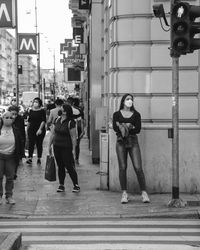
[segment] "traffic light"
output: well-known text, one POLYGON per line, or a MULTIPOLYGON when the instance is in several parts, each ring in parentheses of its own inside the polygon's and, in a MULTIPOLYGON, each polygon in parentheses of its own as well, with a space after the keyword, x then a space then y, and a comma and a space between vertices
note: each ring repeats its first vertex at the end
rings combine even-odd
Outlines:
POLYGON ((22 74, 23 73, 23 69, 22 65, 18 65, 18 74, 22 74))
POLYGON ((198 38, 194 38, 194 36, 198 33, 200 33, 200 24, 199 22, 195 22, 195 18, 200 17, 200 6, 191 5, 188 3, 179 1, 172 5, 171 16, 171 56, 173 56, 177 57, 181 55, 184 55, 188 53, 193 53, 194 50, 200 49, 200 39, 198 38))

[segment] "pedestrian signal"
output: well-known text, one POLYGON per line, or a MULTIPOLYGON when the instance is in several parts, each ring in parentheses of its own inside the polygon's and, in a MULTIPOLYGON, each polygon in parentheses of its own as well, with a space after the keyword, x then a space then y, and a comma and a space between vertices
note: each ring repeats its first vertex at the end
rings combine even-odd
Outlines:
POLYGON ((195 22, 195 18, 200 17, 200 6, 190 5, 189 3, 183 2, 179 2, 172 5, 171 16, 171 56, 179 57, 180 55, 184 55, 188 53, 193 53, 194 51, 195 50, 200 49, 200 40, 199 38, 195 38, 195 34, 200 33, 200 22, 195 22))
POLYGON ((23 72, 23 70, 22 65, 18 65, 18 74, 22 74, 23 72))

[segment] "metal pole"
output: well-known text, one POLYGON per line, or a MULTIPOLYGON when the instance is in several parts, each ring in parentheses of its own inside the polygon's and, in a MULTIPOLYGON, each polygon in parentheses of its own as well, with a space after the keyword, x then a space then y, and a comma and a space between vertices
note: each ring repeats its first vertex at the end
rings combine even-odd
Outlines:
POLYGON ((35 26, 36 30, 37 42, 37 79, 38 91, 38 95, 39 99, 41 94, 40 93, 41 90, 40 87, 41 86, 40 81, 40 37, 38 32, 37 17, 37 1, 35 0, 35 26))
MULTIPOLYGON (((168 206, 173 207, 183 207, 187 204, 180 199, 179 198, 179 55, 178 55, 173 51, 171 51, 172 58, 172 132, 173 130, 172 137, 172 199, 168 204, 168 206)), ((173 4, 178 0, 171 0, 171 14, 172 12, 172 8, 173 4)), ((171 50, 172 50, 172 44, 171 46, 171 50)))
POLYGON ((38 83, 37 81, 38 85, 38 95, 39 99, 41 94, 39 93, 41 92, 40 85, 41 85, 40 82, 40 34, 38 33, 36 34, 38 39, 37 40, 37 49, 38 47, 37 56, 37 79, 38 83))
POLYGON ((179 199, 179 58, 173 57, 172 60, 172 126, 173 130, 172 149, 172 199, 179 199))
POLYGON ((54 61, 54 66, 53 70, 54 74, 53 72, 54 76, 54 81, 53 88, 54 94, 53 92, 54 103, 55 101, 55 90, 56 78, 55 65, 55 49, 54 51, 53 57, 54 61))
POLYGON ((16 48, 16 53, 15 51, 16 55, 16 103, 18 107, 19 105, 19 82, 18 67, 19 56, 18 45, 18 14, 17 5, 17 1, 15 1, 15 2, 16 11, 15 9, 16 14, 16 26, 15 30, 16 44, 15 42, 16 48))

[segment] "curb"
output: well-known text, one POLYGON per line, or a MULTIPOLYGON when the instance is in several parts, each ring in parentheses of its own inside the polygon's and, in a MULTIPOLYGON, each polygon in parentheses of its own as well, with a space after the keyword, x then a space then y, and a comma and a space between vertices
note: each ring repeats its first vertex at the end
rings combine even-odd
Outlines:
POLYGON ((22 242, 22 234, 20 233, 11 233, 7 235, 7 236, 0 245, 0 250, 16 250, 20 249, 22 242))
POLYGON ((60 215, 45 215, 47 214, 41 215, 43 214, 37 215, 27 215, 29 216, 15 215, 16 216, 6 214, 0 216, 0 219, 52 219, 50 218, 58 219, 62 218, 67 219, 103 219, 122 218, 143 219, 168 219, 172 218, 177 219, 200 219, 200 210, 191 210, 193 211, 188 211, 160 212, 147 213, 133 214, 122 214, 94 215, 60 215))

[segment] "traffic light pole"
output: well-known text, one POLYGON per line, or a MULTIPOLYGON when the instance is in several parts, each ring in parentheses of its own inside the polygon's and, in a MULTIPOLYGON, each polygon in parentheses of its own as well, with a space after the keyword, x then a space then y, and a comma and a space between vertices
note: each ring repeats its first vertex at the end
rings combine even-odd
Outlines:
MULTIPOLYGON (((172 138, 172 199, 168 204, 169 207, 183 207, 187 204, 179 198, 179 56, 175 55, 172 51, 171 56, 172 54, 172 131, 173 129, 172 138)), ((175 0, 171 0, 171 11, 172 9, 172 5, 177 1, 175 0)))

